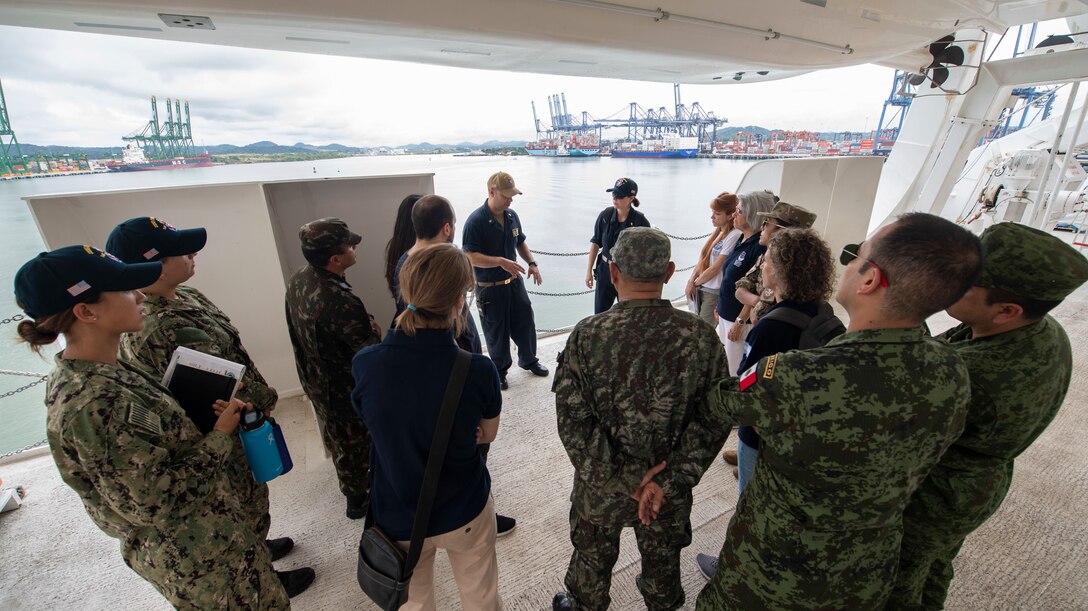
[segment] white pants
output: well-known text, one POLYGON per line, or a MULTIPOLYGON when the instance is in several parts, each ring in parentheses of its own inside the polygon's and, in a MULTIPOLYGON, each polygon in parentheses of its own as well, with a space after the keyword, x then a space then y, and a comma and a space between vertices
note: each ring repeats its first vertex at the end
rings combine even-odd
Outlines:
MULTIPOLYGON (((449 532, 424 539, 419 560, 414 570, 409 587, 409 599, 402 609, 408 611, 435 611, 436 607, 434 592, 434 563, 436 548, 442 548, 446 550, 460 594, 462 610, 497 611, 502 609, 502 603, 498 593, 498 573, 495 546, 497 533, 493 498, 489 497, 487 503, 479 515, 467 524, 449 532)), ((407 550, 409 541, 400 541, 401 548, 407 550)))
POLYGON ((718 320, 718 333, 721 340, 724 345, 729 369, 729 375, 734 376, 738 375, 738 369, 744 358, 745 340, 752 327, 752 324, 742 324, 739 337, 737 341, 732 341, 728 339, 728 332, 734 321, 718 320))

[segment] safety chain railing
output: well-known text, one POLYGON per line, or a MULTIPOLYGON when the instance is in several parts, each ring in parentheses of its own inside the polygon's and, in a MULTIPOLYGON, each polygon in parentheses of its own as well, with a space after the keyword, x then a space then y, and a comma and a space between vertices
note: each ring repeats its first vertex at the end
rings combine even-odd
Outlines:
MULTIPOLYGON (((34 381, 10 391, 0 393, 0 399, 4 399, 29 389, 42 383, 48 379, 46 375, 36 372, 0 369, 0 375, 9 375, 36 378, 34 381)), ((47 444, 47 438, 35 443, 15 450, 0 454, 0 460, 47 444)), ((7 318, 0 319, 0 326, 20 321, 26 318, 21 314, 17 314, 7 318)))
POLYGON ((0 460, 7 458, 14 455, 46 445, 48 443, 48 439, 43 439, 40 441, 35 443, 6 453, 0 454, 0 460))
MULTIPOLYGON (((579 252, 554 252, 533 250, 529 251, 536 255, 563 257, 585 256, 589 255, 589 251, 579 252)), ((699 236, 693 236, 689 237, 672 235, 657 228, 668 237, 672 239, 684 241, 692 241, 705 239, 713 234, 709 233, 699 236)), ((680 271, 687 271, 685 270, 677 270, 680 271)))
POLYGON ((666 236, 672 239, 684 241, 692 241, 705 239, 709 237, 713 233, 708 233, 700 236, 696 236, 686 237, 673 235, 668 233, 661 230, 666 236))

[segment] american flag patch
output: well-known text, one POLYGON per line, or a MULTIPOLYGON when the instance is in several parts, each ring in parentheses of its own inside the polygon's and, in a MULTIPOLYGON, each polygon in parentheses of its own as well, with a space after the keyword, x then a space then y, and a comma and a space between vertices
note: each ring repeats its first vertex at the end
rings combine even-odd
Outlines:
POLYGON ((740 391, 743 391, 755 383, 757 376, 758 363, 744 372, 740 377, 739 385, 740 391))
POLYGON ((160 253, 156 248, 152 248, 144 253, 143 252, 143 257, 148 260, 152 259, 160 253))
POLYGON ((85 281, 81 281, 69 287, 67 290, 71 296, 77 296, 91 289, 91 285, 85 281))

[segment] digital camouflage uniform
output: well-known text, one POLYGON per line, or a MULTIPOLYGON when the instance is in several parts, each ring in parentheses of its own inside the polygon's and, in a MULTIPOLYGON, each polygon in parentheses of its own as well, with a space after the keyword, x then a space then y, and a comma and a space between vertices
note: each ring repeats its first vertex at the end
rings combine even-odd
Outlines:
POLYGON ((722 428, 731 422, 760 426, 762 441, 756 470, 731 519, 715 575, 698 597, 697 609, 879 609, 889 594, 896 569, 902 530, 902 513, 913 492, 944 451, 962 431, 969 397, 967 368, 952 348, 924 334, 921 328, 851 331, 816 349, 767 356, 740 378, 721 379, 711 390, 710 404, 722 428))
MULTIPOLYGON (((971 401, 964 433, 946 452, 911 499, 904 516, 904 535, 896 583, 888 609, 942 609, 953 575, 952 562, 967 536, 981 525, 1000 507, 1012 482, 1014 459, 1030 446, 1055 417, 1067 393, 1072 371, 1072 353, 1069 339, 1058 322, 1048 315, 1036 322, 1001 334, 974 338, 970 327, 964 323, 940 335, 964 358, 971 376, 971 401)), ((999 289, 1041 300, 1059 301, 1088 279, 1088 260, 1054 236, 1013 223, 1004 223, 990 227, 981 237, 986 252, 980 286, 999 289)))
MULTIPOLYGON (((242 379, 243 387, 235 394, 241 400, 252 403, 254 407, 264 410, 275 405, 278 398, 276 390, 269 386, 242 345, 239 333, 225 314, 197 289, 183 285, 176 288, 177 300, 149 294, 143 305, 146 315, 143 330, 122 336, 121 355, 132 364, 142 369, 157 380, 161 380, 175 349, 182 346, 244 365, 246 370, 242 379)), ((236 488, 243 497, 243 501, 250 509, 255 532, 262 540, 267 536, 270 522, 267 484, 254 481, 240 439, 235 436, 230 472, 236 488)))
POLYGON ((155 378, 123 362, 117 365, 58 358, 46 388, 47 430, 51 451, 63 480, 79 495, 92 521, 110 536, 120 540, 124 561, 179 609, 288 609, 288 598, 273 569, 263 535, 254 534, 251 524, 252 510, 236 487, 231 466, 236 460, 237 439, 215 430, 204 436, 155 378))
MULTIPOLYGON (((685 600, 680 578, 679 554, 691 541, 691 491, 724 443, 728 428, 711 422, 706 397, 712 380, 726 374, 724 349, 715 332, 695 315, 675 309, 666 299, 623 300, 610 309, 576 324, 559 359, 554 385, 559 436, 575 468, 570 524, 574 552, 564 581, 573 609, 607 609, 612 571, 618 556, 621 529, 634 526, 642 561, 642 577, 637 584, 649 609, 678 609, 685 600), (630 498, 647 470, 664 460, 668 467, 654 479, 662 486, 667 499, 657 519, 649 527, 640 524, 636 501, 630 498)), ((655 232, 664 242, 664 263, 668 265, 668 238, 649 228, 630 228, 622 233, 612 256, 622 270, 624 244, 640 243, 641 256, 662 245, 634 239, 642 232, 655 232)))
POLYGON ((368 431, 352 407, 351 394, 355 384, 351 371, 352 358, 363 347, 379 343, 381 338, 372 330, 368 313, 343 276, 309 265, 295 272, 288 282, 285 305, 287 322, 300 380, 320 422, 324 442, 332 456, 342 494, 349 496, 367 495, 371 445, 368 431))

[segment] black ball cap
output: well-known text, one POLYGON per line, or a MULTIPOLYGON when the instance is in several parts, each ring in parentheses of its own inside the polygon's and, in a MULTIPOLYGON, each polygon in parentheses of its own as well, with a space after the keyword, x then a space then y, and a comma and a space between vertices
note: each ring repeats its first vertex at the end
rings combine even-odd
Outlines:
POLYGON ((629 178, 620 178, 615 182, 613 187, 606 189, 606 192, 612 192, 615 198, 623 198, 637 195, 638 190, 638 186, 636 182, 629 178))
POLYGON ((79 303, 87 301, 104 292, 125 291, 144 288, 154 283, 161 276, 162 262, 127 264, 111 254, 94 247, 83 245, 74 245, 47 252, 43 252, 23 265, 16 274, 14 280, 15 296, 27 315, 35 320, 62 312, 79 303))
POLYGON ((139 217, 124 221, 114 228, 107 241, 106 250, 127 263, 138 263, 150 261, 157 261, 164 257, 186 255, 198 252, 207 244, 207 229, 199 228, 180 230, 166 222, 154 217, 139 217))

